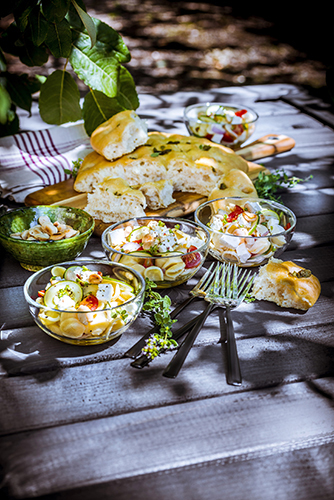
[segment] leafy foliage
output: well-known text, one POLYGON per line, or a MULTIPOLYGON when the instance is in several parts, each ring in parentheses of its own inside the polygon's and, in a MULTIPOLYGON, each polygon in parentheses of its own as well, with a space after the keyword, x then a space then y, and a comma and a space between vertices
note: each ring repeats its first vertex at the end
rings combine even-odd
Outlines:
POLYGON ((130 61, 130 53, 120 35, 112 28, 105 23, 88 15, 83 0, 15 0, 11 6, 8 2, 0 8, 0 16, 13 15, 14 20, 0 36, 0 135, 12 134, 18 131, 19 125, 16 109, 18 107, 30 112, 32 103, 32 94, 40 90, 39 106, 41 117, 46 123, 58 125, 83 118, 86 131, 90 135, 97 126, 118 112, 127 109, 138 109, 139 101, 134 82, 130 74, 123 65, 130 61), (14 75, 7 72, 6 54, 17 56, 27 67, 42 66, 48 61, 50 54, 57 59, 64 59, 64 66, 62 70, 56 70, 44 81, 37 77, 29 79, 27 75, 14 75), (67 69, 69 63, 77 76, 87 87, 87 93, 81 110, 79 87, 67 69))
POLYGON ((265 172, 260 172, 257 179, 254 181, 254 185, 257 191, 259 198, 268 199, 275 201, 280 201, 280 197, 276 193, 282 188, 290 188, 295 186, 301 182, 305 182, 311 179, 312 175, 304 179, 293 176, 289 178, 288 174, 283 170, 278 169, 267 175, 265 172))

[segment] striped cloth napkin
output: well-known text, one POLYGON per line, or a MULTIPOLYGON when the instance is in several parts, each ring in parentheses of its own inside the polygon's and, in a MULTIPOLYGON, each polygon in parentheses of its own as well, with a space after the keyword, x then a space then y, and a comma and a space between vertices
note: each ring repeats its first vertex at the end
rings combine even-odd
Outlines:
POLYGON ((72 169, 74 160, 85 157, 92 150, 89 138, 86 133, 82 121, 78 123, 41 130, 25 132, 12 136, 5 137, 0 139, 0 196, 19 203, 23 203, 27 195, 42 188, 68 179, 71 175, 65 172, 72 169))

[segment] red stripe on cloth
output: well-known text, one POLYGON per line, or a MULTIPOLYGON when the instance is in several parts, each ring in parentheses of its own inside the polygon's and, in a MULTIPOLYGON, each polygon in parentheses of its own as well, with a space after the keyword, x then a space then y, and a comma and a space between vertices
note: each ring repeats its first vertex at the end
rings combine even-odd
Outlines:
MULTIPOLYGON (((22 149, 19 138, 21 139, 24 145, 25 150, 27 150, 26 143, 25 145, 24 137, 21 135, 13 136, 13 137, 16 144, 20 152, 23 161, 28 169, 35 174, 40 178, 44 185, 49 183, 45 180, 44 176, 45 172, 37 166, 34 160, 31 156, 31 155, 22 150, 22 149), (36 169, 32 166, 35 165, 36 169)), ((46 179, 50 182, 47 175, 46 174, 46 179)))

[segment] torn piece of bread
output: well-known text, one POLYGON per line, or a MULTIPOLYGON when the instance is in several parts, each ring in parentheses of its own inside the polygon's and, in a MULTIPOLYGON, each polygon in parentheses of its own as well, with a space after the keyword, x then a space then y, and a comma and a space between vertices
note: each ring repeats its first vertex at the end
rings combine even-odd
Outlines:
POLYGON ((105 122, 98 126, 91 136, 90 142, 94 150, 104 157, 109 160, 113 160, 131 152, 139 146, 145 144, 148 138, 146 123, 132 110, 126 110, 115 115, 105 122))
POLYGON ((172 195, 173 195, 173 182, 170 180, 159 180, 161 181, 149 182, 145 183, 137 187, 145 196, 148 208, 155 210, 161 208, 165 208, 175 202, 175 200, 172 195))
MULTIPOLYGON (((158 160, 148 157, 147 153, 139 155, 137 152, 124 156, 118 160, 112 161, 107 160, 102 156, 95 152, 90 152, 84 159, 81 165, 74 183, 74 189, 79 192, 91 192, 95 186, 110 177, 115 178, 123 178, 132 186, 140 185, 150 181, 158 181, 166 178, 167 172, 166 167, 158 160)), ((145 146, 138 149, 145 149, 145 146)))
POLYGON ((115 222, 134 217, 141 217, 146 215, 144 209, 146 206, 146 199, 142 192, 136 189, 132 189, 124 179, 118 178, 107 178, 101 183, 97 185, 92 193, 88 193, 87 197, 88 201, 87 206, 83 209, 95 218, 107 223, 115 222))
POLYGON ((257 192, 251 180, 245 172, 235 169, 231 170, 220 178, 217 187, 213 189, 208 198, 208 200, 213 200, 218 198, 229 197, 251 197, 258 198, 257 192))
POLYGON ((256 299, 260 299, 271 301, 282 307, 289 308, 293 308, 303 310, 307 310, 315 304, 319 297, 321 289, 320 282, 309 270, 305 269, 290 261, 285 262, 279 259, 271 258, 265 266, 261 267, 259 273, 256 277, 253 284, 252 293, 256 299))

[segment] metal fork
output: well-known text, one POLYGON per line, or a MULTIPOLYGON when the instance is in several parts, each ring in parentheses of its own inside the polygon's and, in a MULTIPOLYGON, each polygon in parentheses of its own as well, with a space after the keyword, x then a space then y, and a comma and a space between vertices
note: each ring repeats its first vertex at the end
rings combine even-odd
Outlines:
MULTIPOLYGON (((213 262, 210 266, 206 272, 192 290, 189 291, 190 297, 184 301, 172 311, 170 317, 173 319, 177 317, 181 312, 184 309, 196 298, 204 298, 205 294, 205 290, 208 288, 212 281, 214 275, 212 272, 215 263, 213 262)), ((147 339, 153 334, 158 333, 159 329, 155 326, 144 334, 124 355, 124 356, 129 357, 134 359, 140 356, 142 350, 145 345, 147 339)), ((139 368, 142 367, 137 364, 132 363, 132 366, 139 368)))
POLYGON ((255 275, 251 277, 251 270, 242 269, 233 264, 224 263, 221 272, 221 276, 219 281, 215 281, 205 297, 206 301, 224 308, 226 312, 226 318, 227 322, 226 329, 226 339, 228 367, 227 374, 227 383, 231 385, 240 385, 242 382, 242 377, 234 332, 233 323, 231 317, 231 310, 239 306, 246 296, 253 282, 255 275))
MULTIPOLYGON (((204 312, 200 316, 178 349, 176 353, 164 371, 163 376, 170 378, 175 378, 178 374, 193 344, 204 324, 208 316, 216 305, 212 302, 210 302, 204 312)), ((220 272, 222 265, 217 263, 215 270, 212 274, 213 282, 210 287, 211 288, 206 288, 203 294, 205 299, 207 294, 216 289, 219 283, 220 272)))

